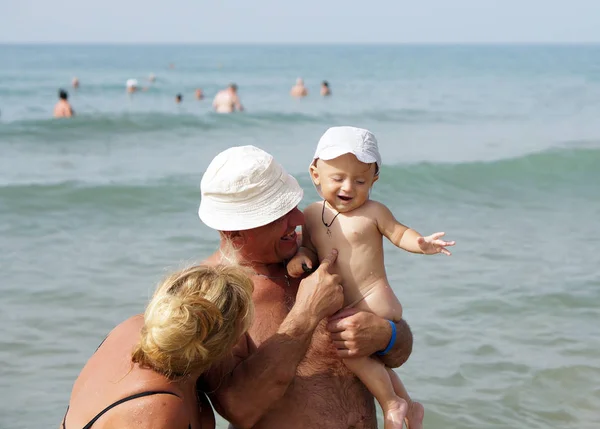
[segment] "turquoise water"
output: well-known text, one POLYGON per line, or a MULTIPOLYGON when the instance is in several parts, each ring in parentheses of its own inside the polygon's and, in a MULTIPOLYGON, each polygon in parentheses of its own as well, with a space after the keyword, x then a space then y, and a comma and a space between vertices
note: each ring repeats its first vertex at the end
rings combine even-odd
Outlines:
POLYGON ((328 126, 345 124, 368 127, 378 136, 385 167, 372 195, 389 206, 399 220, 427 234, 441 229, 458 242, 452 258, 414 256, 386 246, 387 269, 415 335, 414 355, 399 372, 411 393, 425 404, 427 428, 596 428, 600 421, 600 254, 595 235, 600 211, 600 46, 594 46, 47 46, 0 46, 0 326, 0 427, 23 428, 58 425, 67 404, 72 382, 99 342, 114 325, 142 309, 159 278, 169 270, 208 256, 217 244, 217 234, 202 225, 196 215, 201 174, 215 154, 231 145, 254 144, 272 153, 299 180, 306 191, 303 205, 317 198, 306 171, 319 136, 328 126), (209 104, 215 92, 232 80, 238 84, 247 113, 223 116, 212 113, 209 104), (58 87, 68 87, 73 76, 79 76, 81 89, 68 92, 78 116, 72 120, 51 120, 58 87), (153 72, 158 79, 147 92, 126 96, 123 85, 129 77, 143 81, 153 72), (288 90, 299 75, 304 78, 312 94, 305 100, 290 100, 288 90), (334 95, 326 100, 317 95, 320 80, 329 80, 334 95), (208 99, 193 100, 194 88, 203 87, 208 99), (182 106, 176 106, 173 98, 179 91, 185 96, 182 106))

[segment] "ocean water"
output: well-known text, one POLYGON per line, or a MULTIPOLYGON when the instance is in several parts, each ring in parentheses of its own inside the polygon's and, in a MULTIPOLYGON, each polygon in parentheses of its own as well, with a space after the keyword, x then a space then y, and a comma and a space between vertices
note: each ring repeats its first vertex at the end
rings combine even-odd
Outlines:
POLYGON ((198 220, 199 184, 204 169, 218 152, 233 145, 254 144, 272 153, 301 183, 306 192, 302 206, 316 198, 306 170, 319 137, 328 126, 345 125, 368 127, 378 136, 385 166, 371 196, 389 206, 399 220, 423 233, 443 231, 458 243, 451 258, 415 256, 386 245, 387 270, 416 338, 411 359, 398 371, 412 395, 426 406, 425 426, 430 429, 571 428, 600 428, 600 253, 596 235, 600 217, 600 46, 18 46, 0 45, 0 428, 57 427, 68 402, 71 386, 82 366, 112 327, 142 309, 164 273, 208 256, 216 247, 218 236, 198 220), (212 95, 230 82, 237 82, 246 113, 219 116, 210 111, 212 95), (58 87, 67 88, 77 116, 71 120, 51 119, 58 87), (158 77, 147 92, 126 96, 124 82, 133 77, 146 85, 150 72, 158 77), (295 101, 287 93, 298 76, 305 79, 311 95, 295 101), (328 79, 334 95, 325 99, 318 95, 319 81, 328 79), (199 102, 192 97, 195 88, 202 87, 208 98, 199 102), (79 91, 68 88, 74 75, 82 81, 79 91), (174 105, 175 93, 183 93, 183 105, 174 105))

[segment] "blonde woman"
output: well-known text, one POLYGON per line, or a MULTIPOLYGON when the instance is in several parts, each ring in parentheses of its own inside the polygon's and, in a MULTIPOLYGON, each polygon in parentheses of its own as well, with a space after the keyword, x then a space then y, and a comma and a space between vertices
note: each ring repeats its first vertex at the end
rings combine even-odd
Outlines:
POLYGON ((215 427, 214 414, 205 396, 197 393, 196 385, 199 378, 211 365, 225 357, 248 328, 253 318, 252 292, 253 284, 241 268, 218 266, 195 266, 171 275, 157 289, 144 314, 132 317, 115 328, 85 365, 73 387, 69 407, 61 425, 62 429, 101 428, 203 429, 215 427))

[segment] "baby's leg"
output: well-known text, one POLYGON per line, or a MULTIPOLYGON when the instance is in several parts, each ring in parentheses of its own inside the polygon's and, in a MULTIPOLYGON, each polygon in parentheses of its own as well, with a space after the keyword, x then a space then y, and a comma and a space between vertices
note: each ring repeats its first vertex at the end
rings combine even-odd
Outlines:
POLYGON ((424 409, 422 404, 411 399, 402 382, 396 372, 392 369, 388 367, 385 367, 392 383, 394 391, 398 396, 406 401, 408 405, 408 409, 406 417, 405 417, 408 429, 421 429, 424 416, 424 409))
MULTIPOLYGON (((369 311, 389 320, 398 321, 402 316, 402 306, 389 285, 385 283, 371 289, 365 296, 363 300, 357 303, 354 307, 360 310, 369 311)), ((408 408, 406 417, 408 429, 421 429, 424 412, 423 406, 420 403, 412 401, 398 376, 392 369, 385 367, 388 373, 388 377, 392 382, 395 394, 407 402, 408 408)), ((362 382, 373 392, 367 383, 362 382)))
POLYGON ((383 411, 385 423, 384 429, 402 429, 403 424, 408 408, 407 402, 394 393, 394 386, 389 374, 384 364, 376 359, 366 357, 361 358, 345 359, 344 362, 349 369, 360 379, 367 388, 375 397, 379 403, 383 411))

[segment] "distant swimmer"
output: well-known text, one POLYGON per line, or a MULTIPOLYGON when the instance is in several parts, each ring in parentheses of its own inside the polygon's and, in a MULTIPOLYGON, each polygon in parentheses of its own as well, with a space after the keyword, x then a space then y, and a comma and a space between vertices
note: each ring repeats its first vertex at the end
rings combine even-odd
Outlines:
POLYGON ((72 117, 75 113, 68 101, 68 94, 66 90, 60 89, 58 93, 59 97, 59 101, 56 104, 54 108, 54 117, 59 118, 72 117))
POLYGON ((154 83, 156 79, 156 77, 154 73, 151 73, 148 78, 148 80, 150 83, 154 83))
POLYGON ((235 110, 242 111, 244 110, 239 98, 237 91, 237 85, 233 83, 226 88, 222 90, 217 93, 213 101, 213 107, 217 113, 231 113, 235 111, 235 110))
POLYGON ((146 91, 148 87, 140 87, 137 79, 128 79, 126 82, 126 89, 127 93, 133 93, 141 90, 142 91, 146 91))
POLYGON ((178 104, 180 104, 181 103, 183 98, 181 94, 177 94, 175 98, 175 102, 178 104))
POLYGON ((76 77, 75 76, 72 80, 72 86, 74 89, 78 89, 80 84, 79 79, 76 77))
POLYGON ((321 84, 320 94, 323 96, 330 96, 331 94, 331 90, 328 81, 323 81, 321 84))
POLYGON ((292 88, 290 92, 290 95, 294 97, 304 97, 308 95, 308 91, 304 84, 304 82, 302 78, 297 78, 296 83, 292 88))
POLYGON ((198 100, 202 100, 204 98, 204 94, 202 89, 201 88, 197 88, 195 91, 195 98, 198 100))
POLYGON ((128 79, 126 82, 126 89, 128 93, 133 93, 137 91, 138 89, 138 83, 137 79, 128 79))

